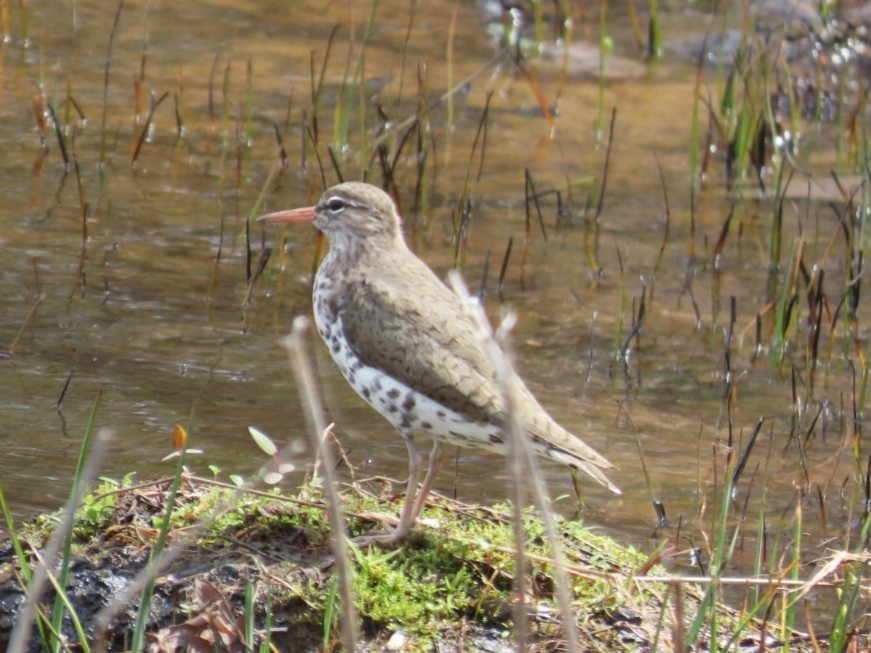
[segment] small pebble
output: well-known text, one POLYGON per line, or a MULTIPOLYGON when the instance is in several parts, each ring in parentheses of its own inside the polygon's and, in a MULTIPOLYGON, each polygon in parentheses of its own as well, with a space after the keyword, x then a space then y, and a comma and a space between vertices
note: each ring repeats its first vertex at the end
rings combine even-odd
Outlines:
POLYGON ((401 631, 395 631, 386 644, 386 650, 391 651, 399 651, 403 649, 407 641, 406 635, 401 631))

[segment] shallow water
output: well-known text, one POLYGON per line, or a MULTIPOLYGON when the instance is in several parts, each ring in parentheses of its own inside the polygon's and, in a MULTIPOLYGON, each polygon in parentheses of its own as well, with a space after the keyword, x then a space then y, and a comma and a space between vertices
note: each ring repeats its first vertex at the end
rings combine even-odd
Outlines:
MULTIPOLYGON (((279 339, 296 315, 310 313, 309 286, 315 243, 312 231, 251 229, 255 262, 262 242, 277 249, 247 302, 244 222, 253 212, 309 203, 321 190, 310 143, 301 169, 301 112, 309 114, 311 65, 319 73, 330 31, 338 24, 319 111, 321 151, 329 183, 336 181, 326 153, 343 76, 356 66, 369 9, 349 13, 346 4, 296 3, 285 11, 272 2, 126 4, 112 50, 103 130, 105 56, 114 15, 104 3, 28 3, 28 43, 13 7, 13 36, 0 47, 0 279, 0 382, 3 491, 17 516, 56 506, 65 498, 93 401, 101 395, 96 422, 116 432, 101 474, 117 477, 134 470, 141 479, 172 472, 170 430, 176 422, 188 426, 192 445, 206 452, 193 465, 201 474, 253 474, 264 460, 246 432, 251 424, 277 438, 305 437, 297 396, 279 339), (79 170, 65 166, 51 128, 42 153, 32 100, 41 86, 54 107, 79 170), (166 92, 137 160, 130 162, 152 100, 166 92), (270 182, 278 157, 273 125, 281 130, 291 166, 270 182), (138 115, 133 82, 144 68, 143 99, 138 115), (176 105, 184 123, 184 139, 176 135, 176 105), (88 204, 84 249, 82 205, 88 204), (67 93, 85 115, 78 120, 67 93)), ((603 110, 618 109, 605 201, 594 238, 581 212, 604 165, 605 149, 595 132, 599 88, 595 78, 578 75, 561 82, 558 64, 537 63, 533 72, 546 98, 559 97, 555 131, 542 118, 527 80, 506 66, 486 67, 496 54, 479 5, 458 2, 453 9, 390 0, 379 3, 373 35, 365 50, 364 109, 372 116, 377 103, 394 122, 415 114, 423 78, 429 102, 451 83, 472 79, 466 91, 428 113, 428 207, 411 215, 415 167, 412 149, 396 169, 413 249, 443 275, 456 259, 452 219, 466 176, 477 174, 481 149, 470 155, 487 96, 492 92, 481 176, 473 185, 474 213, 463 248, 462 271, 476 291, 488 260, 487 307, 495 317, 504 302, 521 316, 513 335, 518 364, 532 389, 557 419, 616 464, 621 497, 587 484, 585 519, 645 548, 676 531, 659 531, 650 499, 662 500, 671 524, 683 523, 680 548, 702 544, 695 528, 708 526, 722 474, 729 415, 724 400, 724 354, 731 296, 738 308, 730 361, 739 384, 733 432, 742 443, 762 415, 767 419, 741 488, 753 474, 750 516, 763 497, 773 530, 790 521, 805 483, 789 431, 792 407, 790 368, 754 355, 755 317, 769 302, 767 252, 771 206, 751 195, 728 194, 717 162, 695 206, 695 242, 690 238, 689 145, 696 68, 676 58, 649 64, 633 50, 628 17, 615 13, 610 17, 617 53, 632 63, 630 75, 607 82, 603 110), (523 171, 529 169, 538 190, 572 187, 574 216, 558 219, 553 195, 542 203, 547 240, 537 224, 526 227, 523 171), (616 357, 646 285, 646 322, 627 362, 616 357), (734 201, 737 207, 732 233, 716 266, 709 252, 734 201), (500 299, 496 281, 509 238, 514 244, 500 299), (667 226, 660 165, 671 212, 665 256, 653 273, 667 226), (586 251, 592 237, 600 272, 592 269, 586 251), (453 29, 452 66, 447 65, 446 42, 453 29)), ((838 338, 807 403, 826 406, 807 454, 811 477, 828 499, 825 525, 815 498, 802 500, 811 539, 844 529, 858 495, 841 417, 850 397, 849 348, 838 338)), ((318 343, 314 348, 325 400, 358 478, 372 473, 404 478, 405 446, 387 424, 353 395, 318 343)), ((437 490, 475 502, 506 497, 503 460, 463 449, 446 466, 437 490)), ((839 228, 830 208, 799 196, 786 205, 785 251, 794 245, 800 225, 816 260, 839 228)), ((704 34, 708 18, 699 12, 666 14, 666 34, 704 34)), ((822 177, 834 164, 833 153, 810 144, 803 163, 822 177)), ((568 474, 558 466, 546 465, 553 496, 572 494, 568 474)), ((351 177, 358 174, 359 131, 352 128, 351 149, 339 158, 351 177)), ((837 299, 845 273, 829 258, 827 284, 837 299)), ((578 22, 578 38, 596 41, 597 21, 578 22)))

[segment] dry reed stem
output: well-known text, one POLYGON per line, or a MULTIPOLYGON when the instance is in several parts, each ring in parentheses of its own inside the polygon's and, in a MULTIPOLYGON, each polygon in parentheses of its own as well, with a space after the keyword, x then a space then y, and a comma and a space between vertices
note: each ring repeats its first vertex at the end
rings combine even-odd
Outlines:
POLYGON ((328 429, 323 414, 315 379, 307 353, 303 334, 309 323, 308 318, 300 316, 294 319, 291 334, 281 341, 288 354, 297 384, 313 451, 317 452, 323 477, 331 527, 330 539, 334 555, 342 606, 342 621, 341 628, 344 650, 352 651, 356 650, 357 634, 357 612, 354 604, 351 568, 347 537, 342 516, 337 483, 334 473, 335 466, 328 436, 328 429))
POLYGON ((565 560, 556 531, 550 500, 532 447, 514 409, 515 401, 514 372, 508 352, 508 332, 516 320, 514 313, 507 316, 494 335, 481 304, 471 297, 460 274, 453 269, 448 276, 450 284, 463 301, 467 311, 478 327, 478 335, 495 369, 507 416, 507 436, 508 471, 512 486, 516 547, 516 561, 517 597, 515 607, 515 622, 518 652, 524 650, 527 621, 524 604, 526 578, 523 523, 522 519, 523 479, 527 477, 552 552, 557 599, 560 611, 566 648, 570 651, 580 650, 579 635, 572 609, 572 600, 565 560))

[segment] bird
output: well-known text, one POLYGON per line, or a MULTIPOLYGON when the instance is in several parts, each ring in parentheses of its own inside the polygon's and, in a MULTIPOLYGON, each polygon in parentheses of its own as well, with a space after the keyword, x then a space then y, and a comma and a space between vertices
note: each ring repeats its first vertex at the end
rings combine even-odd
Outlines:
MULTIPOLYGON (((356 539, 358 544, 394 545, 408 536, 424 506, 441 462, 443 444, 477 447, 505 453, 508 428, 503 396, 495 370, 480 337, 478 327, 461 298, 409 249, 402 233, 402 221, 392 197, 378 187, 364 182, 344 182, 326 189, 315 206, 284 210, 260 216, 258 222, 268 224, 312 223, 326 237, 330 249, 318 267, 312 285, 314 322, 336 365, 357 394, 401 433, 409 456, 409 474, 403 506, 397 526, 356 539), (428 434, 433 440, 427 471, 419 490, 422 456, 414 439, 415 432, 428 434)), ((620 491, 604 473, 615 466, 552 418, 515 372, 511 374, 516 394, 512 406, 536 454, 582 471, 618 495, 620 491)))

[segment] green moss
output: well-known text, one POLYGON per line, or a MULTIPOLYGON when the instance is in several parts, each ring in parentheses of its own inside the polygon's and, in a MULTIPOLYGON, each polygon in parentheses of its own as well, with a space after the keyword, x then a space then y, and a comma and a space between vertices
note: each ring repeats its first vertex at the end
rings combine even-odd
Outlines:
POLYGON ((119 480, 103 478, 101 483, 83 497, 81 505, 76 512, 73 533, 75 542, 86 542, 97 534, 109 528, 113 523, 113 516, 119 495, 117 491, 129 487, 133 481, 134 474, 130 473, 119 480))
POLYGON ((452 554, 448 548, 436 546, 435 548, 407 548, 386 552, 375 548, 355 549, 355 568, 354 587, 359 611, 377 628, 400 628, 407 633, 429 639, 437 636, 440 630, 456 623, 458 619, 470 615, 480 596, 481 581, 474 569, 452 554))
MULTIPOLYGON (((513 596, 514 537, 509 508, 503 505, 487 511, 488 519, 478 511, 453 512, 429 507, 422 518, 430 526, 414 533, 399 550, 385 552, 376 548, 355 551, 355 590, 358 609, 373 629, 401 630, 422 643, 436 640, 442 631, 470 619, 480 623, 504 625, 508 623, 513 596)), ((626 601, 611 578, 604 575, 624 565, 636 569, 646 558, 632 549, 619 546, 610 538, 595 533, 581 523, 564 521, 559 526, 563 550, 570 563, 604 573, 601 578, 571 576, 576 605, 589 614, 626 601)), ((555 609, 549 544, 544 539, 544 527, 531 508, 524 512, 527 550, 530 556, 532 598, 547 609, 555 609)), ((361 512, 376 509, 371 499, 348 497, 348 511, 361 512)), ((362 533, 372 524, 351 521, 350 528, 355 533, 362 533)))

